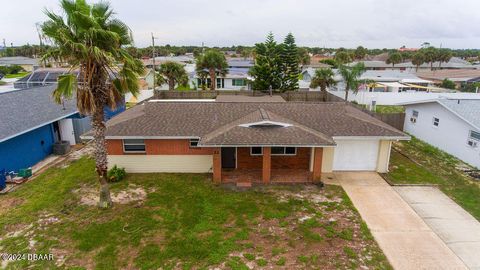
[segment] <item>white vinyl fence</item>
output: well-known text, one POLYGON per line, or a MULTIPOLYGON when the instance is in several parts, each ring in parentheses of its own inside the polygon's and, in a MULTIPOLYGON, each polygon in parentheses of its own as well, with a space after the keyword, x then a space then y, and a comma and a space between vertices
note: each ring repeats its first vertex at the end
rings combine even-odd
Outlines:
MULTIPOLYGON (((415 101, 435 99, 439 98, 460 99, 480 99, 480 93, 449 93, 405 92, 370 92, 360 91, 356 94, 349 90, 349 95, 348 100, 357 102, 359 104, 372 105, 372 102, 375 101, 376 105, 395 105, 397 104, 415 101)), ((341 90, 335 91, 328 91, 332 94, 343 99, 345 96, 345 91, 341 90)))

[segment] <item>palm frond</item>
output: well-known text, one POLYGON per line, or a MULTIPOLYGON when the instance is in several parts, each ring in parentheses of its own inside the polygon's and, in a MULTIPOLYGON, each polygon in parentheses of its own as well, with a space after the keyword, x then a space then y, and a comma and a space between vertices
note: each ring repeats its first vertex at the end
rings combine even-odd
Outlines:
POLYGON ((53 91, 52 95, 54 99, 54 101, 60 104, 61 103, 63 98, 71 98, 76 90, 77 86, 77 81, 75 75, 71 74, 70 74, 59 75, 57 88, 53 91))

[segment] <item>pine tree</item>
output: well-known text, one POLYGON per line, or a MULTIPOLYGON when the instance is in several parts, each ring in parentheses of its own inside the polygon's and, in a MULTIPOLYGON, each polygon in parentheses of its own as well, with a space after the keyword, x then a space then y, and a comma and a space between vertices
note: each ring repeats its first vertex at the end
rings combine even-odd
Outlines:
POLYGON ((255 44, 254 55, 255 53, 255 65, 250 69, 249 73, 254 79, 252 83, 252 88, 255 90, 268 91, 271 86, 273 90, 280 89, 282 81, 281 75, 280 54, 279 45, 275 42, 273 34, 270 32, 267 36, 265 43, 259 43, 255 44))
POLYGON ((282 74, 282 79, 281 90, 285 91, 288 90, 296 90, 299 88, 298 83, 300 73, 299 64, 298 49, 295 43, 295 39, 292 33, 290 33, 285 37, 284 42, 281 46, 282 74))

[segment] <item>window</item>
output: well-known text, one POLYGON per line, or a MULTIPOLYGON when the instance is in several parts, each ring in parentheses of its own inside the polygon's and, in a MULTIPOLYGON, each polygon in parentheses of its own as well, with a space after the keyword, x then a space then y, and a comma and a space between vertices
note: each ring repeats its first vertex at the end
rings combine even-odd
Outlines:
POLYGON ((216 81, 216 88, 224 88, 224 79, 222 78, 217 78, 216 81))
POLYGON ((251 147, 250 150, 250 155, 252 156, 256 156, 263 155, 263 148, 261 147, 251 147))
POLYGON ((440 122, 439 118, 433 117, 433 125, 434 127, 438 127, 439 125, 439 120, 440 122))
POLYGON ((477 131, 470 130, 469 137, 467 141, 468 146, 472 147, 473 148, 477 148, 480 141, 480 132, 475 132, 477 131))
POLYGON ((414 110, 412 111, 412 115, 410 119, 410 122, 415 123, 416 123, 419 113, 418 111, 414 110))
POLYGON ((471 130, 470 133, 469 138, 475 140, 480 141, 480 132, 478 132, 471 130))
POLYGON ((274 155, 296 155, 296 148, 294 147, 272 147, 271 150, 271 154, 274 155))
POLYGON ((124 139, 123 142, 124 153, 144 153, 146 149, 145 147, 145 143, 143 139, 124 139))
POLYGON ((190 146, 191 148, 195 148, 199 146, 198 145, 199 139, 190 139, 190 146))
POLYGON ((235 86, 246 86, 246 80, 242 79, 232 79, 232 85, 235 86))

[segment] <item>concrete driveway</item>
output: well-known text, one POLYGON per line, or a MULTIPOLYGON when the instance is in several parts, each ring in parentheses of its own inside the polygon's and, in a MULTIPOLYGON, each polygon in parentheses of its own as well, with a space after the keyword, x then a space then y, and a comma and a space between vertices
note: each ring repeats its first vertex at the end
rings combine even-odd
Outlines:
POLYGON ((398 186, 394 188, 400 195, 415 211, 426 223, 470 269, 480 270, 480 223, 467 212, 442 192, 434 187, 424 187, 398 186))
POLYGON ((347 172, 343 173, 335 173, 335 179, 345 190, 371 231, 374 237, 392 265, 396 270, 405 269, 467 269, 465 265, 457 256, 405 201, 401 196, 376 173, 364 172, 347 172))

